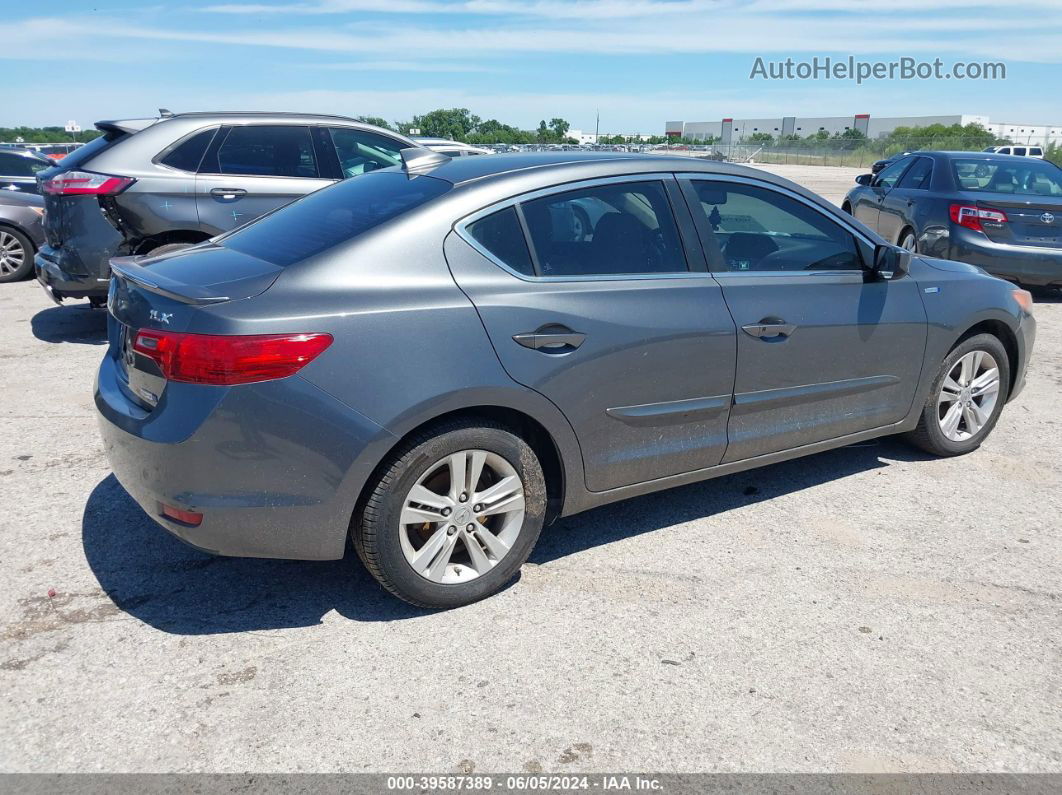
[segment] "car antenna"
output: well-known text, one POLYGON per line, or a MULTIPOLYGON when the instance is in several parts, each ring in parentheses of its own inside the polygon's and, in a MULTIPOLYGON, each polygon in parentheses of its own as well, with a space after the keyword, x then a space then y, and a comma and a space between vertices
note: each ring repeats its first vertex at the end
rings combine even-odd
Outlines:
POLYGON ((448 155, 423 147, 408 147, 399 151, 403 162, 403 169, 410 174, 420 174, 425 173, 451 160, 448 155))
POLYGON ((173 112, 168 109, 164 108, 159 108, 159 114, 160 118, 168 118, 174 116, 173 112))

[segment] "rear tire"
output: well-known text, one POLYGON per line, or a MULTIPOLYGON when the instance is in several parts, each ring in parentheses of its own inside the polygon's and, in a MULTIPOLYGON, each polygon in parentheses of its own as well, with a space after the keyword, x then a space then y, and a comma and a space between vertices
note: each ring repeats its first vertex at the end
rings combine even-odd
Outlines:
POLYGON ((916 429, 905 436, 909 442, 931 454, 946 457, 966 454, 979 447, 995 427, 1009 393, 1010 367, 1007 352, 998 338, 990 334, 980 334, 964 340, 946 356, 934 381, 916 429), (996 373, 994 379, 991 372, 994 367, 996 373))
POLYGON ((917 239, 914 232, 908 227, 900 237, 899 246, 913 253, 917 253, 917 239))
POLYGON ((10 227, 0 226, 0 283, 5 283, 19 281, 27 278, 32 275, 34 266, 33 261, 35 248, 27 236, 20 231, 10 227))
POLYGON ((357 553, 372 576, 392 594, 416 606, 437 609, 467 605, 500 591, 515 575, 530 554, 542 528, 546 505, 545 481, 539 461, 527 443, 504 426, 486 418, 447 421, 404 442, 378 470, 375 484, 352 522, 352 540, 357 553))

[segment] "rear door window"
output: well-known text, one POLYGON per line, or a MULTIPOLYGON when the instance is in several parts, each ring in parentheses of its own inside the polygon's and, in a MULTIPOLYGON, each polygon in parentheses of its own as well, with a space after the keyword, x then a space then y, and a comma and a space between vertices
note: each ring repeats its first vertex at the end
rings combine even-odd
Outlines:
POLYGON ((231 128, 217 152, 219 173, 231 175, 318 178, 319 174, 309 128, 304 126, 274 125, 250 125, 231 128))
POLYGON ((1026 156, 1027 150, 1025 147, 1014 147, 1013 154, 1017 156, 1026 156))
POLYGON ((401 164, 400 150, 406 146, 403 142, 374 133, 354 128, 331 128, 332 138, 344 178, 355 176, 371 171, 401 164))
POLYGON ((598 185, 523 202, 521 208, 530 235, 532 253, 539 275, 547 277, 571 277, 605 275, 628 275, 684 272, 688 270, 677 227, 663 183, 656 181, 598 185))
POLYGON ((323 252, 439 197, 452 188, 452 183, 426 176, 411 178, 404 172, 389 171, 369 174, 362 178, 342 181, 332 186, 312 193, 218 240, 221 245, 283 267, 323 252))
POLYGON ((929 190, 933 167, 933 162, 930 158, 920 157, 903 176, 896 187, 907 189, 924 190, 929 190))

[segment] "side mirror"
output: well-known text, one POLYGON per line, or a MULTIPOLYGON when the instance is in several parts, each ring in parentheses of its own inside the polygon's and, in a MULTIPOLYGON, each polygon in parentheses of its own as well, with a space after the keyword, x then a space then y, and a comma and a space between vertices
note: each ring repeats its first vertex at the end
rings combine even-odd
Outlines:
POLYGON ((886 244, 875 247, 873 272, 879 279, 891 281, 901 278, 909 273, 910 268, 911 252, 901 247, 886 244))
POLYGON ((873 178, 873 174, 862 174, 855 177, 855 182, 860 185, 867 186, 871 185, 873 178))

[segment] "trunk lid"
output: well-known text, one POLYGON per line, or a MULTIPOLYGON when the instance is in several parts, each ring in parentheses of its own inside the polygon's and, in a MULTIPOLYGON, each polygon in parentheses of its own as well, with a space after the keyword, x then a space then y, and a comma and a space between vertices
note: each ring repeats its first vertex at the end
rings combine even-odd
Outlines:
POLYGON ((133 344, 139 331, 149 329, 178 332, 188 331, 201 307, 255 296, 268 289, 284 269, 259 259, 209 243, 157 257, 124 257, 111 259, 112 278, 107 307, 112 317, 108 354, 114 358, 120 377, 120 385, 129 398, 150 412, 160 400, 167 383, 156 363, 149 358, 133 352, 133 344))
POLYGON ((978 207, 1001 210, 1007 215, 1007 223, 996 225, 984 224, 985 233, 993 242, 1038 247, 1062 247, 1062 199, 1051 197, 1031 197, 1017 201, 1014 196, 996 193, 996 197, 978 197, 978 207))

